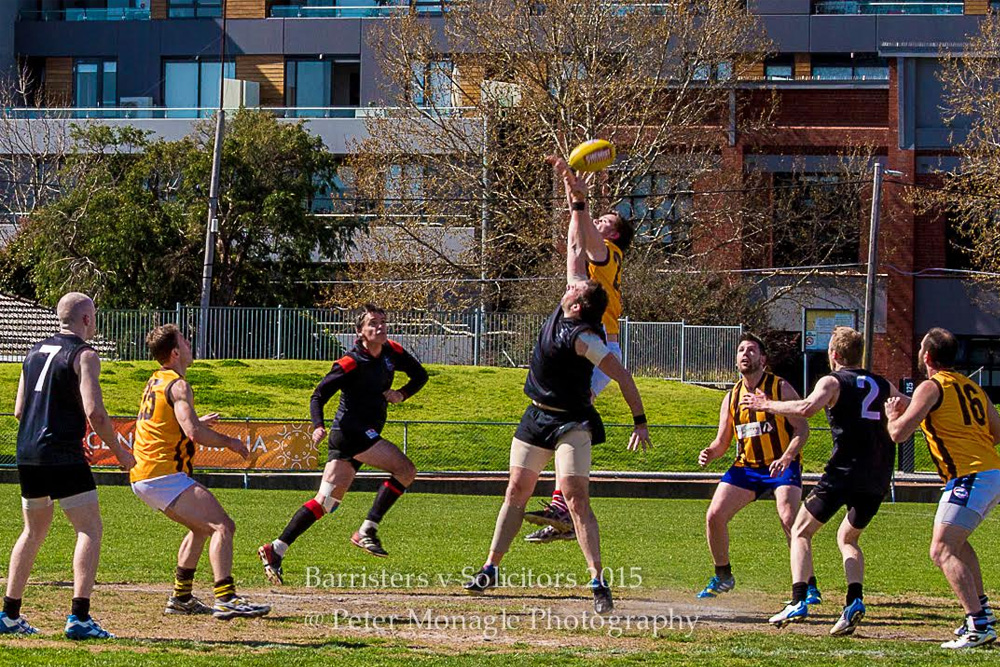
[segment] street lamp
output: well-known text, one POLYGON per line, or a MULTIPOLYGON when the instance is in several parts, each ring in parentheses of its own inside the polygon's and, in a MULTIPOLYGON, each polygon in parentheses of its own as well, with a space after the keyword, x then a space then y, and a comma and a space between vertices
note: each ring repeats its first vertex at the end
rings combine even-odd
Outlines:
POLYGON ((880 161, 874 164, 873 189, 867 269, 867 276, 864 313, 864 347, 862 365, 864 369, 871 370, 872 351, 874 327, 874 304, 877 261, 877 250, 880 217, 881 189, 883 174, 900 178, 904 175, 902 171, 884 169, 880 161))

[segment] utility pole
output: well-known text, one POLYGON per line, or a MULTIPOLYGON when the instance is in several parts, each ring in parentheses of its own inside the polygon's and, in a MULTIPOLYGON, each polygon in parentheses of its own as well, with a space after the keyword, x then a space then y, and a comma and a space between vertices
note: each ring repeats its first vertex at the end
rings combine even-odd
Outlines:
POLYGON ((207 357, 207 335, 216 239, 218 228, 218 205, 222 147, 224 131, 224 115, 223 104, 227 31, 227 17, 226 0, 222 0, 221 6, 222 12, 220 51, 219 94, 213 150, 213 157, 209 195, 209 206, 206 230, 204 259, 199 317, 196 341, 196 355, 200 360, 207 357))
POLYGON ((874 166, 872 204, 870 222, 864 314, 864 325, 863 329, 864 347, 862 365, 864 369, 871 370, 873 339, 874 332, 876 273, 878 261, 878 240, 880 219, 881 190, 883 179, 883 173, 893 176, 902 176, 903 172, 892 170, 884 170, 881 162, 876 162, 874 166))

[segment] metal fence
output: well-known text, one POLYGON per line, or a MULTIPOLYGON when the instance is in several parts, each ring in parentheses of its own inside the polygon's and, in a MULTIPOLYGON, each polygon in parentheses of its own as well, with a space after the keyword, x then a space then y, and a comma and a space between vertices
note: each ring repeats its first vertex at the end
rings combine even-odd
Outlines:
MULTIPOLYGON (((382 434, 404 450, 421 472, 484 471, 498 472, 508 470, 510 441, 517 424, 510 422, 389 421, 382 434)), ((716 432, 716 426, 649 425, 654 447, 641 454, 625 449, 632 425, 608 424, 607 442, 593 448, 593 470, 628 472, 695 472, 703 470, 697 463, 698 453, 711 442, 716 432)), ((829 429, 812 429, 803 453, 804 472, 821 472, 830 454, 832 444, 829 429)), ((12 467, 15 462, 17 424, 12 415, 0 415, 0 467, 12 467)), ((249 448, 254 449, 253 424, 263 421, 278 422, 285 420, 229 420, 220 420, 220 429, 235 437, 247 438, 249 448)), ((919 431, 915 449, 915 471, 934 472, 934 466, 919 431)), ((319 470, 325 461, 325 445, 320 445, 311 456, 293 458, 310 462, 303 468, 319 470)), ((735 451, 732 447, 727 454, 704 470, 711 472, 722 472, 731 464, 735 451)), ((195 455, 194 466, 203 470, 212 469, 210 452, 195 455)), ((288 420, 290 425, 309 426, 301 420, 288 420)), ((256 466, 251 470, 273 470, 279 473, 281 469, 256 466)), ((280 456, 270 459, 276 461, 287 460, 280 456)))
MULTIPOLYGON (((209 309, 207 324, 207 359, 278 359, 331 360, 354 343, 354 313, 333 309, 294 309, 282 308, 216 307, 209 309)), ((393 312, 390 324, 390 334, 426 363, 519 367, 526 366, 545 315, 506 313, 484 313, 477 312, 393 312)), ((707 383, 732 382, 734 350, 742 330, 740 326, 693 326, 680 322, 634 322, 623 318, 620 337, 625 365, 637 376, 707 383)), ((170 310, 114 310, 98 312, 99 349, 110 359, 128 361, 149 358, 143 338, 153 326, 175 321, 191 340, 200 324, 201 310, 197 307, 179 305, 170 310)))

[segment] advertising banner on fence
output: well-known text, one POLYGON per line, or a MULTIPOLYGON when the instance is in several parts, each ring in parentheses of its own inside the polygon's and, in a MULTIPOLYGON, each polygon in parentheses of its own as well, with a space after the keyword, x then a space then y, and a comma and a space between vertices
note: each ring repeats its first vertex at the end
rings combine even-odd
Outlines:
MULTIPOLYGON (((312 426, 307 422, 220 421, 212 428, 227 435, 241 439, 250 451, 250 456, 246 461, 230 450, 204 447, 196 444, 196 451, 193 462, 194 468, 225 468, 241 470, 316 470, 319 465, 318 447, 311 440, 312 426)), ((91 464, 95 466, 116 466, 117 461, 111 451, 92 430, 87 436, 86 443, 90 451, 91 464)), ((120 442, 131 448, 134 438, 135 419, 114 417, 113 422, 120 442)))

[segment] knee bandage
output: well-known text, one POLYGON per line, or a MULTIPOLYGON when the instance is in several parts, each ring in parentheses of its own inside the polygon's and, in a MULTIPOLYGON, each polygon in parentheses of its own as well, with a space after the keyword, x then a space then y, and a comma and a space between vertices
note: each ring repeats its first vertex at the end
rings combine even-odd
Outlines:
POLYGON ((98 504, 98 493, 96 489, 88 491, 64 498, 59 500, 60 507, 65 510, 92 504, 98 504))
POLYGON ((26 510, 42 509, 50 506, 54 503, 48 495, 44 497, 32 498, 22 498, 22 508, 26 510))

